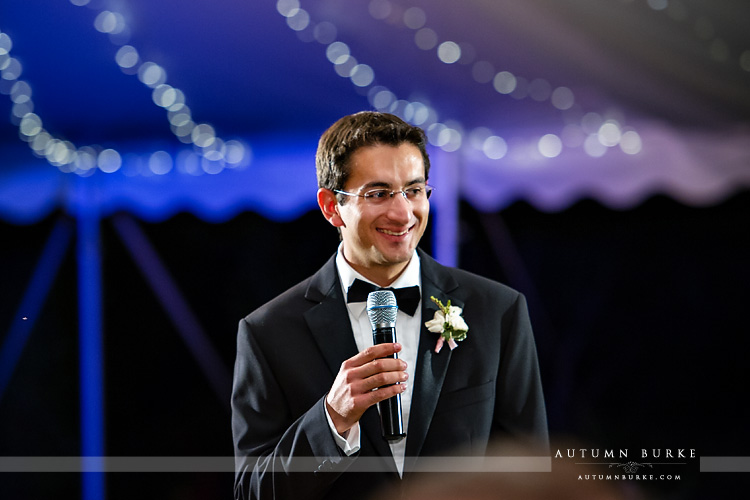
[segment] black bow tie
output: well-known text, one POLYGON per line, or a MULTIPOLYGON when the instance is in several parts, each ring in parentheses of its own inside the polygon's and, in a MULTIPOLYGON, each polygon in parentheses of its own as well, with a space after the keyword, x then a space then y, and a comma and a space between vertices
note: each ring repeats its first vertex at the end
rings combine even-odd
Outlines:
POLYGON ((382 288, 367 282, 355 278, 353 283, 349 288, 347 294, 347 302, 366 302, 369 294, 374 291, 385 290, 393 291, 396 297, 397 304, 399 309, 412 317, 416 311, 420 301, 421 297, 420 291, 418 286, 414 286, 395 289, 393 288, 382 288))

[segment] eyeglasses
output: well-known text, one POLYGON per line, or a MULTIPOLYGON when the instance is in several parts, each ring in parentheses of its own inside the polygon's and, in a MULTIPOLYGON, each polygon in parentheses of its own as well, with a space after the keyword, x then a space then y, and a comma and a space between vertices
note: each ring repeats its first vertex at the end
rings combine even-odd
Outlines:
POLYGON ((335 193, 347 196, 353 196, 363 198, 366 203, 375 205, 384 204, 393 198, 397 194, 401 194, 408 202, 418 202, 429 199, 434 189, 433 187, 425 184, 411 187, 402 190, 376 189, 371 189, 361 194, 347 192, 340 190, 333 190, 335 193))

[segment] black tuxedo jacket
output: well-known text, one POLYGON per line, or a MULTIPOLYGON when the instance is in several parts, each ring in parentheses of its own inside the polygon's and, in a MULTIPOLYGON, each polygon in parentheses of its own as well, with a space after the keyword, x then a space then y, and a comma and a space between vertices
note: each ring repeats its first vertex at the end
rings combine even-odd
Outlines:
MULTIPOLYGON (((232 423, 236 462, 235 499, 341 499, 362 498, 399 478, 388 444, 382 439, 376 406, 368 409, 360 420, 361 450, 351 457, 345 457, 334 441, 326 419, 324 399, 343 361, 358 353, 333 257, 316 274, 259 308, 240 322, 232 401, 232 423)), ((457 269, 444 267, 420 250, 422 287, 422 322, 416 370, 409 366, 412 399, 406 447, 405 482, 423 456, 484 455, 488 442, 497 436, 530 437, 543 444, 547 443, 547 424, 534 340, 523 295, 499 283, 457 269), (467 338, 452 352, 446 344, 439 354, 434 352, 438 335, 423 327, 437 309, 430 296, 463 308, 463 316, 469 328, 467 338)))

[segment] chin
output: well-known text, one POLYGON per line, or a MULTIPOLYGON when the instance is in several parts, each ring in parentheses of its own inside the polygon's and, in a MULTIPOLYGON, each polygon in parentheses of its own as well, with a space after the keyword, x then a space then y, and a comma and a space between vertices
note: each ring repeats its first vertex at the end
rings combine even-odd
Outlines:
POLYGON ((387 264, 395 265, 400 264, 410 261, 409 260, 413 254, 414 249, 410 249, 406 251, 401 251, 393 253, 382 253, 383 261, 387 264))

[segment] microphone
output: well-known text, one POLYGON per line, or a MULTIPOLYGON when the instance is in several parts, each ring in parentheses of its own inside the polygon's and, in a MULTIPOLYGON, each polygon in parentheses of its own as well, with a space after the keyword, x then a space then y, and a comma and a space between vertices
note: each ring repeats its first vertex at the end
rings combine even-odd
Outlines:
MULTIPOLYGON (((395 326, 398 309, 394 292, 387 290, 369 292, 367 300, 367 312, 373 331, 373 344, 392 343, 397 342, 395 326)), ((398 441, 406 436, 403 427, 403 423, 400 393, 390 398, 377 403, 380 416, 382 435, 386 441, 398 441)), ((397 355, 395 352, 390 358, 397 359, 397 355)))

